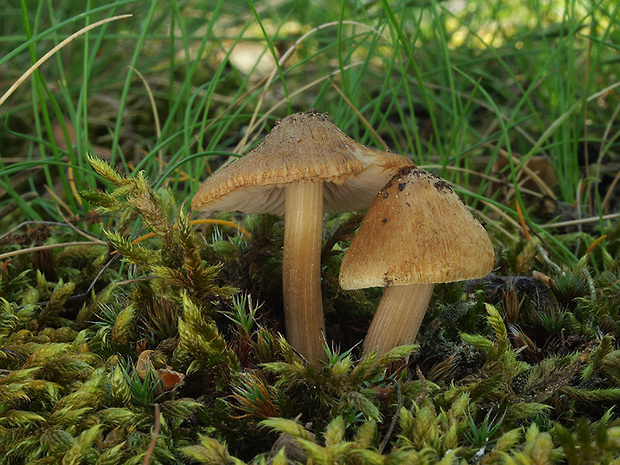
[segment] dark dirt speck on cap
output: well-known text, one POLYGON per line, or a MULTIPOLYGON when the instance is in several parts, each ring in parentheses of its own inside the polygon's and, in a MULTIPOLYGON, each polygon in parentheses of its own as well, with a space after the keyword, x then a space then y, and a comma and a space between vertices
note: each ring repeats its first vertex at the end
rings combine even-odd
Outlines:
POLYGON ((398 183, 398 190, 400 191, 404 190, 404 187, 405 189, 407 183, 405 182, 401 182, 403 183, 398 183))
POLYGON ((400 179, 405 176, 407 176, 413 171, 418 169, 416 168, 403 168, 398 171, 399 180, 400 179))
POLYGON ((451 187, 447 182, 443 180, 438 178, 438 180, 434 183, 434 187, 439 191, 442 192, 445 190, 449 192, 453 191, 451 187))

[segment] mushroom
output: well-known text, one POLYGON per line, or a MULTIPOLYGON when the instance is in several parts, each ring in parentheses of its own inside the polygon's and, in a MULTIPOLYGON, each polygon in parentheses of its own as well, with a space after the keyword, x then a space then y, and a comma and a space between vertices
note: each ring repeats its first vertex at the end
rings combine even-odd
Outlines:
POLYGON ((494 253, 491 241, 485 229, 472 215, 446 181, 432 174, 418 168, 406 168, 399 171, 376 196, 367 213, 342 262, 339 280, 342 289, 356 289, 381 286, 386 287, 368 331, 364 345, 365 354, 374 349, 379 355, 396 346, 414 343, 435 284, 482 277, 490 272, 494 263, 494 253))
POLYGON ((412 161, 402 156, 365 147, 344 134, 323 115, 312 111, 290 115, 279 122, 257 147, 210 177, 200 187, 191 202, 192 209, 206 211, 241 211, 247 213, 270 213, 285 216, 283 260, 283 295, 287 339, 306 359, 316 366, 323 357, 324 321, 321 294, 320 258, 321 254, 323 211, 336 212, 353 211, 368 208, 377 191, 402 167, 414 165, 412 161))

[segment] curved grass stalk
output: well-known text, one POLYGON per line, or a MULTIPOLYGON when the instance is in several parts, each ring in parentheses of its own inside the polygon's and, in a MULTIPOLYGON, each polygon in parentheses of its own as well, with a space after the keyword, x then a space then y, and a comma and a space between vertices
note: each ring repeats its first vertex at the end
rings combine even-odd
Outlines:
POLYGON ((38 60, 25 72, 17 80, 0 98, 0 107, 29 76, 52 56, 66 45, 78 37, 93 29, 110 22, 131 17, 131 14, 126 14, 124 15, 120 15, 105 19, 94 23, 81 29, 65 39, 49 51, 38 60))

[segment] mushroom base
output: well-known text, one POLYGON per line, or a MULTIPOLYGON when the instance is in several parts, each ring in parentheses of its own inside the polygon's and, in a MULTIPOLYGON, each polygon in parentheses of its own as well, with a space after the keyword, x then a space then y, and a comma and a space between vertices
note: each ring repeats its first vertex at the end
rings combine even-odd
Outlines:
POLYGON ((323 182, 300 181, 286 185, 285 202, 285 216, 283 265, 283 293, 287 341, 316 367, 324 357, 323 343, 324 339, 324 320, 322 303, 320 262, 322 241, 323 213, 323 182))
POLYGON ((402 285, 386 288, 380 302, 370 326, 364 344, 364 353, 368 354, 373 348, 378 354, 382 354, 397 346, 413 344, 417 335, 433 291, 434 284, 412 284, 408 285, 402 285))

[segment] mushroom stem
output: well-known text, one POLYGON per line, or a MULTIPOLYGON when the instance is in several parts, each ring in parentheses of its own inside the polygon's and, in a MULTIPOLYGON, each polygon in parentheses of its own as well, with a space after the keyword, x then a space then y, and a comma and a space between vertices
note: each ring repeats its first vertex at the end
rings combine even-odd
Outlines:
POLYGON ((373 349, 379 354, 383 354, 395 346, 412 344, 415 340, 429 303, 434 285, 435 284, 419 284, 399 285, 386 288, 380 302, 370 326, 364 344, 364 353, 368 354, 373 349))
POLYGON ((324 355, 322 344, 324 340, 324 320, 322 303, 320 266, 323 218, 323 183, 319 181, 302 180, 285 185, 285 217, 283 263, 283 291, 286 332, 289 343, 303 355, 313 366, 318 366, 324 355))

